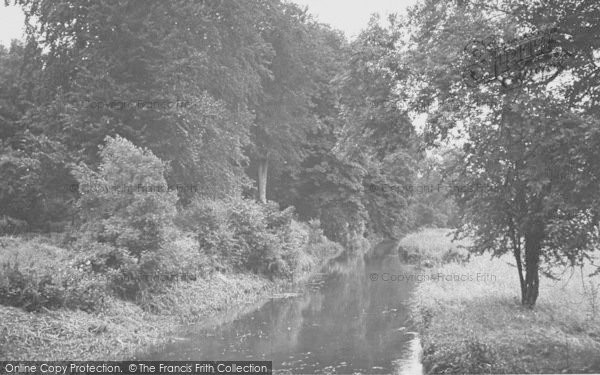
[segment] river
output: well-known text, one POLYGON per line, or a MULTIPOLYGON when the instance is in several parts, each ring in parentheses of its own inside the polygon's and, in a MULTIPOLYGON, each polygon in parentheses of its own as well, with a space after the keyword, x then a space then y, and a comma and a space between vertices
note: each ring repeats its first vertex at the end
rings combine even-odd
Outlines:
POLYGON ((321 272, 302 285, 296 287, 295 294, 276 295, 265 303, 239 313, 233 321, 225 324, 205 324, 185 327, 180 340, 167 345, 148 355, 147 359, 162 360, 237 360, 248 359, 273 361, 274 374, 422 374, 422 369, 419 360, 420 342, 409 317, 408 300, 414 285, 408 282, 383 281, 394 275, 410 272, 410 266, 402 264, 391 243, 383 243, 372 248, 364 255, 351 255, 345 252, 325 265, 321 272))

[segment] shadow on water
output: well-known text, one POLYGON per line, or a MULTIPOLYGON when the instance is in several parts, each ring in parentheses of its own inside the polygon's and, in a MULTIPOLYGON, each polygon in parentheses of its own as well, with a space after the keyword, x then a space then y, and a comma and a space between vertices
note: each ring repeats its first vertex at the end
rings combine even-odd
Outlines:
POLYGON ((312 374, 317 373, 362 374, 420 374, 422 370, 418 359, 419 345, 418 338, 410 322, 407 303, 414 285, 407 282, 382 281, 382 273, 397 274, 412 272, 409 267, 401 264, 392 244, 383 243, 372 248, 364 255, 353 255, 345 252, 325 265, 322 271, 303 286, 295 298, 272 298, 260 307, 245 313, 231 323, 209 327, 205 324, 185 327, 185 340, 170 344, 146 356, 156 360, 273 360, 274 373, 312 374), (378 280, 372 280, 374 274, 378 274, 378 280))

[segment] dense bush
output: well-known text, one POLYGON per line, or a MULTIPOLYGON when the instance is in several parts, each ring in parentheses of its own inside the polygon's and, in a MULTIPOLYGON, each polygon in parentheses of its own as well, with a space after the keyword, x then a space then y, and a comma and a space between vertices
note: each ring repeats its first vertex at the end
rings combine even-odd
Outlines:
POLYGON ((38 239, 27 241, 8 237, 0 238, 0 304, 21 307, 28 311, 37 311, 43 308, 53 309, 62 307, 90 311, 99 309, 103 304, 107 294, 106 285, 106 278, 77 267, 69 260, 68 252, 63 249, 45 244, 38 239))
POLYGON ((71 246, 77 253, 80 267, 88 265, 91 271, 107 274, 112 288, 120 295, 129 298, 137 297, 139 293, 161 284, 162 279, 169 279, 171 274, 180 273, 188 264, 194 267, 198 264, 189 260, 198 254, 188 254, 178 246, 178 235, 174 229, 173 219, 176 213, 177 193, 169 190, 165 177, 167 166, 149 150, 138 148, 126 139, 118 137, 106 137, 106 143, 100 150, 101 162, 97 172, 82 164, 73 169, 73 173, 79 183, 79 199, 76 205, 80 208, 82 223, 79 233, 80 240, 71 246))
POLYGON ((292 207, 282 210, 274 203, 263 205, 253 201, 239 198, 223 200, 213 200, 197 198, 184 210, 178 216, 176 223, 183 229, 195 233, 201 252, 207 254, 213 267, 220 267, 227 270, 245 271, 247 270, 273 277, 289 277, 300 268, 310 263, 304 256, 309 255, 319 259, 336 252, 340 249, 323 236, 319 221, 312 222, 311 226, 293 220, 294 213, 292 207), (316 248, 313 255, 311 248, 316 248))
POLYGON ((126 139, 118 136, 114 138, 107 137, 105 145, 100 148, 101 163, 97 173, 82 163, 72 170, 79 184, 80 195, 77 205, 81 210, 83 222, 82 231, 86 232, 99 242, 109 243, 116 247, 127 249, 131 255, 139 258, 143 251, 158 251, 165 240, 167 232, 172 228, 172 221, 176 211, 177 193, 169 190, 164 175, 166 171, 166 164, 153 154, 150 150, 138 148, 126 139))
POLYGON ((321 260, 329 258, 339 253, 343 250, 342 246, 336 242, 331 241, 325 236, 319 219, 312 219, 307 223, 308 233, 307 251, 312 255, 321 260))
POLYGON ((213 200, 201 198, 196 198, 179 216, 177 222, 183 229, 192 231, 196 236, 198 242, 199 250, 207 254, 213 267, 220 270, 252 270, 259 273, 259 264, 272 247, 276 246, 277 239, 274 233, 268 231, 266 227, 266 212, 260 205, 248 200, 239 199, 213 200))
POLYGON ((243 267, 257 273, 279 276, 289 276, 294 268, 294 257, 296 253, 303 250, 303 248, 294 248, 289 241, 289 234, 293 213, 291 208, 281 211, 276 204, 262 205, 250 200, 231 200, 230 223, 237 241, 238 249, 243 255, 242 260, 243 267))
POLYGON ((101 162, 97 172, 84 165, 75 166, 73 173, 79 183, 79 199, 77 203, 81 213, 82 224, 77 234, 77 240, 69 246, 74 253, 78 268, 99 275, 107 275, 109 287, 121 297, 135 299, 148 292, 163 288, 168 282, 178 279, 190 280, 206 272, 207 258, 203 253, 199 253, 195 240, 176 230, 173 222, 176 212, 177 193, 170 190, 165 179, 166 164, 148 150, 139 148, 119 136, 114 138, 108 137, 100 152, 101 162))
POLYGON ((220 201, 201 198, 195 198, 186 209, 180 212, 176 219, 176 224, 182 229, 194 233, 198 246, 198 253, 205 254, 212 270, 223 270, 231 267, 240 266, 242 262, 241 255, 236 253, 236 242, 234 238, 234 231, 230 228, 229 213, 229 207, 226 201, 220 201))
POLYGON ((162 290, 171 282, 179 280, 184 281, 190 281, 207 274, 209 270, 209 262, 206 255, 200 252, 197 241, 184 233, 173 231, 169 236, 170 240, 165 242, 159 251, 144 251, 137 257, 131 255, 127 249, 115 247, 109 244, 97 242, 88 238, 81 238, 69 246, 74 257, 73 264, 80 270, 101 275, 106 275, 108 287, 119 296, 129 299, 136 299, 149 292, 162 290))

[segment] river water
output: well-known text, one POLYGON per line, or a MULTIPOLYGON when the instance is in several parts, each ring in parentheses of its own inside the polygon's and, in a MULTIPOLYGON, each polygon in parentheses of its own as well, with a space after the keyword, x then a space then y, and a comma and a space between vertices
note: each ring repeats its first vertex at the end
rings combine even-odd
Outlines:
POLYGON ((403 265, 389 242, 372 247, 365 255, 351 255, 346 252, 328 262, 321 272, 303 285, 296 287, 294 296, 277 294, 268 301, 238 315, 236 319, 226 324, 187 326, 182 334, 183 338, 152 353, 147 357, 156 360, 241 360, 245 359, 273 361, 274 373, 287 374, 423 374, 419 359, 420 342, 409 317, 408 301, 414 285, 408 282, 382 281, 390 278, 386 273, 394 275, 411 272, 409 266, 403 265))

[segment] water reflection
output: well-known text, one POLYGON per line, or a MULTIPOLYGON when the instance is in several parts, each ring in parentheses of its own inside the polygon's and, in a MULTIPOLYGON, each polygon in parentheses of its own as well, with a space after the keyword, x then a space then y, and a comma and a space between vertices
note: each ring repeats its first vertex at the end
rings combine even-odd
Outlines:
POLYGON ((246 314, 231 323, 211 328, 201 327, 187 327, 189 340, 168 345, 159 352, 150 354, 149 358, 167 360, 226 360, 257 359, 272 360, 276 373, 310 374, 331 373, 351 374, 355 373, 374 374, 406 373, 417 374, 422 372, 418 360, 418 339, 410 324, 407 303, 413 285, 403 282, 371 281, 369 274, 387 272, 397 274, 409 271, 400 263, 397 254, 390 254, 391 247, 388 243, 376 247, 363 256, 344 253, 324 267, 323 273, 313 279, 300 290, 300 295, 293 298, 274 298, 255 311, 246 314))

